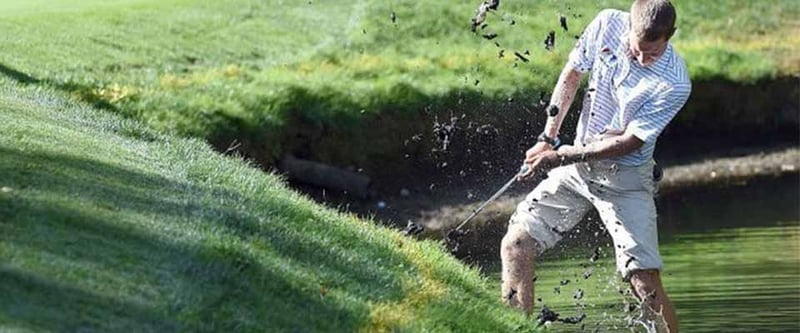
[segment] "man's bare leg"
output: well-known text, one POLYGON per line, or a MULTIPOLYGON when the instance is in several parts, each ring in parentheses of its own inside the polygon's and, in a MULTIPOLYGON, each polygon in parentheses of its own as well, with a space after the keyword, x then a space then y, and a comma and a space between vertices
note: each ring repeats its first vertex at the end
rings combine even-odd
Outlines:
POLYGON ((634 293, 642 302, 642 306, 648 320, 655 320, 660 323, 663 315, 663 323, 666 323, 667 327, 660 326, 659 332, 678 333, 678 323, 674 308, 662 285, 659 272, 656 270, 643 270, 632 273, 630 281, 634 293))
POLYGON ((533 310, 534 290, 533 275, 534 277, 534 263, 536 251, 536 241, 518 224, 511 224, 501 243, 502 277, 501 293, 504 300, 513 307, 521 309, 527 314, 531 314, 533 310))

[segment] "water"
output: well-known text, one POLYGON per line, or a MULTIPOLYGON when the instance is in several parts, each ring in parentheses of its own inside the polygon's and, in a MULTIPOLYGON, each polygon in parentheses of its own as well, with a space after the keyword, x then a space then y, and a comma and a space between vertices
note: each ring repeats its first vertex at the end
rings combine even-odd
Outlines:
MULTIPOLYGON (((795 174, 777 179, 763 180, 743 186, 709 189, 659 198, 661 251, 665 262, 664 283, 677 309, 682 332, 800 332, 800 178, 795 174)), ((577 325, 558 323, 549 326, 551 332, 580 332, 582 324, 586 332, 614 332, 643 331, 639 327, 629 328, 626 322, 626 304, 636 301, 627 293, 628 286, 619 280, 612 263, 613 249, 605 244, 611 240, 601 234, 594 238, 592 228, 585 228, 577 240, 567 241, 564 247, 547 253, 537 267, 536 297, 543 299, 536 304, 537 311, 544 304, 564 317, 576 316, 584 310, 587 318, 577 325), (597 245, 601 248, 601 259, 595 262, 588 260, 597 245), (584 292, 581 299, 574 298, 578 288, 584 292), (585 280, 583 274, 591 270, 591 276, 585 280), (560 282, 569 279, 565 286, 560 282)), ((496 262, 487 267, 499 281, 499 266, 496 262)))

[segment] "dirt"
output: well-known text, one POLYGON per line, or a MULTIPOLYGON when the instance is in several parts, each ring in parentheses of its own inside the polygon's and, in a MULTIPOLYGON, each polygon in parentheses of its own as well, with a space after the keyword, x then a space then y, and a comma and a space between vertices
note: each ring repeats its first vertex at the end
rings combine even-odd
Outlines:
MULTIPOLYGON (((456 178, 462 181, 446 182, 437 188, 435 180, 420 177, 416 183, 407 183, 405 187, 390 193, 378 191, 377 197, 369 200, 357 200, 344 195, 296 184, 304 191, 325 204, 369 218, 388 226, 402 230, 408 235, 423 238, 448 239, 448 248, 460 258, 469 255, 467 250, 488 239, 500 239, 505 229, 502 225, 506 223, 516 205, 535 184, 527 183, 516 185, 505 195, 490 204, 464 228, 463 233, 458 235, 456 244, 445 236, 460 223, 514 172, 500 168, 493 180, 490 176, 480 182, 470 182, 467 176, 456 178)), ((659 195, 666 195, 699 187, 743 185, 752 179, 763 177, 775 177, 791 173, 800 173, 800 149, 796 145, 781 148, 761 149, 754 148, 730 152, 725 156, 687 158, 679 163, 665 166, 664 177, 659 183, 659 195)), ((596 258, 599 253, 594 253, 591 258, 596 258)), ((590 272, 584 275, 592 276, 590 272)))

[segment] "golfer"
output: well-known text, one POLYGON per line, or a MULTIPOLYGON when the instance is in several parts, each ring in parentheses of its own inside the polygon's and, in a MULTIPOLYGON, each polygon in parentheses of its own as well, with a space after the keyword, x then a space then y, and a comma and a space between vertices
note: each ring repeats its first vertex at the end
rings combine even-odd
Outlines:
POLYGON ((548 119, 536 145, 527 151, 524 162, 530 170, 519 178, 528 179, 538 175, 548 175, 517 207, 501 244, 502 272, 502 293, 511 305, 531 314, 534 300, 534 260, 539 254, 555 245, 592 207, 596 208, 613 240, 617 270, 625 281, 630 282, 633 292, 661 325, 661 331, 678 332, 678 324, 673 306, 663 288, 660 276, 662 260, 659 254, 654 198, 653 153, 658 135, 683 106, 690 95, 691 85, 685 64, 669 42, 675 31, 676 12, 668 0, 635 0, 629 13, 616 10, 603 10, 587 27, 572 51, 555 87, 548 111, 548 119), (580 83, 582 73, 591 72, 573 145, 559 146, 559 129, 580 83))

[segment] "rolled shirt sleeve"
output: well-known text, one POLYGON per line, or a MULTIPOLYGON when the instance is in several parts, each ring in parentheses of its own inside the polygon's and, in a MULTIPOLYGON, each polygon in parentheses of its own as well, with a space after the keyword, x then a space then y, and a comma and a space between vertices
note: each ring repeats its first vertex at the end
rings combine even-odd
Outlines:
POLYGON ((627 125, 626 132, 630 133, 644 142, 650 143, 655 142, 658 136, 684 105, 688 99, 691 91, 691 83, 682 83, 680 84, 672 84, 656 95, 651 101, 644 103, 633 119, 627 125))
POLYGON ((601 40, 601 33, 613 11, 608 9, 600 12, 584 30, 570 54, 568 62, 571 67, 579 72, 584 73, 592 70, 594 61, 597 54, 597 47, 601 40))

